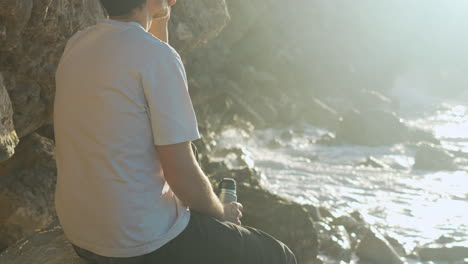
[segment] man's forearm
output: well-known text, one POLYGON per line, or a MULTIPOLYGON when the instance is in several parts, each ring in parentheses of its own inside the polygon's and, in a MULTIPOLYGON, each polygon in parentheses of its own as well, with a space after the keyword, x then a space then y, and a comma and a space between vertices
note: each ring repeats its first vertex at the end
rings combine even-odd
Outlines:
POLYGON ((185 205, 192 209, 212 216, 217 218, 222 219, 224 215, 224 207, 213 191, 211 184, 199 166, 195 158, 189 143, 183 143, 169 146, 157 146, 164 173, 164 177, 175 194, 185 205))
POLYGON ((154 36, 164 42, 168 43, 168 24, 169 18, 167 17, 163 17, 165 18, 159 18, 153 19, 151 27, 148 32, 154 35, 154 36))

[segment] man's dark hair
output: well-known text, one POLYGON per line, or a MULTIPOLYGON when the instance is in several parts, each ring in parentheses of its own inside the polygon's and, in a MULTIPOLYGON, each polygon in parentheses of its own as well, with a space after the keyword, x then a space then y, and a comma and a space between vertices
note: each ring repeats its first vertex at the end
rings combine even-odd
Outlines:
POLYGON ((107 12, 109 16, 123 16, 128 15, 135 9, 143 5, 147 0, 100 0, 101 3, 103 7, 107 12))

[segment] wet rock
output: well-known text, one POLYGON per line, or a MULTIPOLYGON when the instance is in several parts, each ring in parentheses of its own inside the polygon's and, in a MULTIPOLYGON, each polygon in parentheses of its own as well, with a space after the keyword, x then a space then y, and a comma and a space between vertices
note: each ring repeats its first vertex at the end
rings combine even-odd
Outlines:
POLYGON ((354 233, 358 235, 367 234, 368 230, 368 226, 365 222, 361 222, 354 218, 354 217, 346 215, 344 215, 334 219, 332 222, 333 225, 340 226, 340 225, 345 227, 349 234, 350 233, 354 233))
POLYGON ((320 248, 320 252, 321 252, 328 256, 332 256, 335 260, 349 262, 351 259, 352 250, 351 249, 351 241, 349 236, 346 230, 343 226, 332 226, 327 224, 323 222, 317 222, 315 226, 317 230, 320 248))
POLYGON ((437 239, 434 242, 438 244, 447 244, 452 243, 458 241, 455 238, 448 236, 443 235, 441 236, 437 239))
POLYGON ((385 238, 390 244, 400 257, 405 257, 407 254, 405 249, 401 243, 396 239, 392 237, 387 234, 387 235, 384 236, 385 238))
POLYGON ((458 246, 451 247, 428 247, 418 248, 415 250, 419 255, 422 260, 431 261, 447 261, 451 262, 456 261, 461 261, 468 258, 468 247, 458 246))
POLYGON ((282 147, 282 143, 277 139, 273 139, 271 140, 267 143, 267 147, 273 149, 279 148, 282 147))
POLYGON ((0 254, 0 263, 5 264, 22 264, 26 263, 49 264, 89 264, 80 258, 73 249, 71 244, 66 238, 61 227, 56 225, 39 232, 25 239, 20 240, 0 254))
POLYGON ((55 187, 56 173, 55 160, 53 156, 53 142, 34 133, 22 139, 16 150, 15 155, 7 161, 0 164, 0 251, 17 240, 34 233, 35 229, 43 228, 51 223, 56 218, 53 197, 55 187))
POLYGON ((13 111, 10 99, 7 91, 3 83, 3 78, 0 73, 0 162, 8 159, 14 154, 14 150, 19 141, 14 128, 13 121, 13 111))
POLYGON ((280 136, 281 138, 281 139, 289 141, 293 139, 294 135, 294 132, 291 130, 285 130, 287 131, 283 131, 280 136))
POLYGON ((336 138, 338 142, 351 144, 377 146, 380 145, 392 145, 406 140, 407 136, 407 128, 401 120, 397 117, 395 113, 380 110, 358 111, 354 110, 345 114, 338 127, 336 134, 336 138))
POLYGON ((359 258, 364 261, 368 261, 372 263, 387 264, 399 264, 403 262, 398 255, 389 242, 375 229, 371 228, 366 234, 359 242, 356 248, 356 253, 359 258))
POLYGON ((420 128, 410 126, 409 128, 408 126, 408 140, 411 142, 418 142, 416 143, 423 142, 428 142, 436 145, 440 145, 440 140, 436 139, 434 134, 430 131, 425 130, 420 128))
POLYGON ((235 147, 233 148, 223 149, 217 152, 216 151, 216 155, 222 157, 222 159, 228 169, 236 169, 245 167, 252 168, 254 167, 254 162, 250 155, 252 155, 246 148, 242 147, 235 147))
POLYGON ((415 162, 413 166, 414 169, 431 170, 453 170, 458 169, 454 162, 454 156, 450 153, 445 150, 441 147, 433 144, 427 143, 422 143, 417 146, 415 158, 415 162))
POLYGON ((285 200, 261 188, 245 184, 242 184, 238 186, 238 194, 239 200, 244 206, 244 211, 243 224, 258 228, 270 234, 288 245, 295 254, 299 263, 311 263, 316 259, 318 251, 318 242, 317 233, 312 218, 308 212, 303 206, 296 203, 285 200))
POLYGON ((318 209, 320 213, 320 215, 324 218, 334 219, 336 218, 333 214, 328 208, 322 206, 321 205, 318 209))
POLYGON ((390 98, 378 91, 372 90, 368 90, 364 89, 356 92, 352 94, 352 99, 356 107, 365 111, 367 110, 376 109, 387 111, 395 111, 393 102, 390 98))
POLYGON ((314 221, 320 221, 322 218, 319 208, 313 205, 309 204, 305 204, 304 207, 309 213, 314 221))
POLYGON ((308 102, 307 106, 308 110, 303 112, 303 118, 307 121, 314 125, 332 130, 336 130, 340 122, 340 116, 335 109, 328 105, 324 102, 319 99, 315 98, 308 102))
POLYGON ((388 166, 386 164, 372 156, 370 156, 364 161, 357 164, 357 166, 361 166, 377 168, 388 168, 388 166))
POLYGON ((327 134, 322 135, 315 143, 323 145, 331 145, 336 143, 336 138, 334 134, 330 133, 325 133, 327 134))

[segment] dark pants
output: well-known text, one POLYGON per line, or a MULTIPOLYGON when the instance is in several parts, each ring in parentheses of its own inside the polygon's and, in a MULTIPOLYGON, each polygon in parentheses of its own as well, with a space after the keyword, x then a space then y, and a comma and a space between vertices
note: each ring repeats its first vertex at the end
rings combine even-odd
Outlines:
POLYGON ((226 222, 219 221, 211 217, 192 211, 190 221, 186 229, 177 237, 159 249, 150 253, 140 256, 126 258, 106 257, 97 255, 89 251, 85 250, 73 245, 76 252, 80 257, 86 260, 91 264, 179 264, 259 264, 296 264, 296 260, 294 255, 286 245, 263 232, 253 228, 241 226, 226 222))

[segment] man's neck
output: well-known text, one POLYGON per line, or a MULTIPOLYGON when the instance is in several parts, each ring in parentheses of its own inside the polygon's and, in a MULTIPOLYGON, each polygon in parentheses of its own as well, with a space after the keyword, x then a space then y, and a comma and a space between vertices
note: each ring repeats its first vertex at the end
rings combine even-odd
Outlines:
POLYGON ((110 16, 109 19, 118 21, 123 22, 134 22, 139 24, 147 31, 149 30, 147 20, 143 21, 143 19, 139 19, 134 17, 126 17, 114 16, 110 16))

